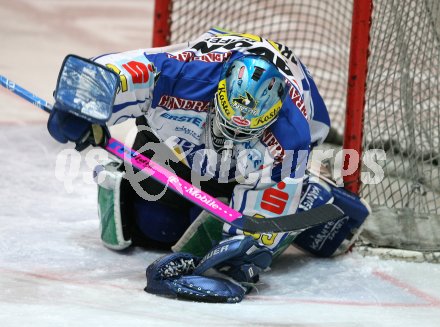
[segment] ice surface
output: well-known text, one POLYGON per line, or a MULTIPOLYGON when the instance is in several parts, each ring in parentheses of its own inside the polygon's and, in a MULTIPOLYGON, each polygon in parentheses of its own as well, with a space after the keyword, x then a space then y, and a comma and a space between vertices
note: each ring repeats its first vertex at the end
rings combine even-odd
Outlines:
MULTIPOLYGON (((163 253, 136 249, 120 253, 103 248, 99 239, 95 186, 91 181, 91 166, 84 160, 93 158, 94 152, 83 153, 81 159, 72 155, 71 147, 60 145, 50 138, 45 126, 46 114, 4 90, 0 90, 0 326, 107 326, 315 326, 339 327, 358 326, 440 326, 440 269, 438 265, 387 261, 351 254, 340 258, 324 260, 308 257, 292 249, 282 255, 271 271, 263 275, 258 289, 237 305, 203 304, 158 297, 144 292, 146 266, 163 253), (76 163, 80 166, 78 171, 74 169, 76 163)), ((68 52, 88 56, 101 53, 141 47, 149 34, 152 19, 140 19, 151 16, 152 1, 143 0, 119 2, 115 0, 62 1, 0 0, 0 73, 49 101, 62 60, 68 52)))
POLYGON ((342 326, 437 326, 440 321, 440 266, 432 264, 421 264, 387 261, 351 254, 337 259, 319 259, 306 256, 293 249, 284 254, 262 278, 257 290, 238 305, 201 304, 158 297, 144 292, 146 266, 163 253, 136 249, 120 253, 106 249, 100 244, 96 202, 96 189, 91 178, 91 170, 84 158, 90 158, 93 152, 83 153, 81 158, 71 154, 71 146, 60 145, 50 138, 44 124, 17 126, 0 123, 0 165, 1 169, 0 208, 0 326, 90 326, 142 325, 153 326, 225 325, 342 326), (79 170, 74 172, 71 163, 80 159, 79 170))

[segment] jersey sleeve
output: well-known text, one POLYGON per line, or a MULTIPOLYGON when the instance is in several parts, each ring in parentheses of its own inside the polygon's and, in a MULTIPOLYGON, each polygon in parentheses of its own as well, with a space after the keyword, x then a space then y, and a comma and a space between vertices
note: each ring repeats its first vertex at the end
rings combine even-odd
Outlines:
POLYGON ((311 74, 308 69, 303 63, 299 61, 300 66, 304 73, 304 78, 302 81, 303 88, 305 101, 308 103, 310 108, 309 113, 309 122, 311 138, 312 147, 323 143, 330 129, 330 120, 327 108, 321 95, 311 74))
POLYGON ((157 57, 166 52, 181 51, 197 41, 198 39, 191 41, 164 47, 142 49, 118 53, 106 54, 92 58, 95 62, 99 63, 116 72, 120 78, 120 84, 118 88, 113 108, 113 113, 111 118, 108 123, 110 125, 118 124, 130 118, 135 118, 145 114, 151 106, 155 82, 158 76, 158 72, 152 60, 157 57))
POLYGON ((117 73, 120 78, 120 82, 113 107, 113 113, 108 123, 110 125, 118 124, 130 118, 135 118, 145 114, 151 104, 152 94, 154 86, 154 81, 156 73, 154 65, 145 57, 145 50, 137 50, 127 52, 103 55, 93 60, 109 68, 117 73))
POLYGON ((309 123, 311 138, 311 145, 314 146, 321 144, 325 139, 330 129, 330 119, 326 105, 309 70, 293 52, 290 48, 280 43, 277 43, 279 52, 283 55, 292 74, 288 76, 291 86, 289 92, 291 99, 306 117, 309 123))
POLYGON ((141 49, 118 53, 104 54, 91 59, 115 71, 120 76, 120 83, 114 103, 112 116, 108 123, 110 125, 118 124, 130 118, 135 118, 144 115, 152 105, 154 87, 159 74, 154 63, 154 58, 160 56, 164 53, 168 53, 179 52, 190 47, 206 37, 212 36, 212 32, 210 31, 191 41, 170 45, 165 47, 161 47, 141 49))

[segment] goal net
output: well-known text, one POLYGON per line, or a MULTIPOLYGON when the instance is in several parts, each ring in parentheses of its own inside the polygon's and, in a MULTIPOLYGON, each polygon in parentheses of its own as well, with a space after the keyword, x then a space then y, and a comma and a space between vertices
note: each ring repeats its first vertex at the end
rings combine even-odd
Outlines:
MULTIPOLYGON (((344 139, 359 140, 358 146, 365 152, 370 149, 381 149, 386 155, 386 160, 378 161, 384 172, 384 178, 377 184, 361 184, 357 177, 354 181, 355 187, 369 203, 373 211, 361 236, 361 245, 357 248, 365 253, 381 253, 381 255, 405 257, 414 260, 439 261, 440 247, 440 191, 439 146, 440 114, 439 100, 440 58, 440 2, 436 0, 373 0, 369 33, 365 43, 359 42, 351 46, 357 49, 368 48, 368 60, 362 76, 366 80, 364 93, 356 95, 363 104, 363 108, 347 106, 347 85, 350 67, 358 65, 355 59, 350 62, 352 27, 353 19, 353 8, 360 10, 356 4, 363 3, 363 10, 369 10, 370 0, 224 0, 219 2, 199 0, 156 0, 154 46, 160 46, 188 41, 215 26, 236 32, 257 34, 289 46, 310 69, 329 110, 332 123, 332 132, 327 141, 341 146, 344 139), (350 111, 355 114, 362 111, 358 119, 361 128, 353 133, 345 130, 345 120, 350 111)), ((368 167, 360 165, 358 173, 369 171, 368 167)))

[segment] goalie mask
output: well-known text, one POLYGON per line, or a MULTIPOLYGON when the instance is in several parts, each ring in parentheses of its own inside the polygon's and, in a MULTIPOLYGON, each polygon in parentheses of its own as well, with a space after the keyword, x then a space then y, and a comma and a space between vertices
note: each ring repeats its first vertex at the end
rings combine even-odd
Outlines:
POLYGON ((261 136, 265 129, 275 122, 287 92, 287 88, 285 79, 275 66, 267 60, 257 56, 242 56, 244 57, 226 63, 223 69, 217 92, 214 99, 215 109, 214 125, 223 135, 227 139, 237 142, 244 142, 261 136))

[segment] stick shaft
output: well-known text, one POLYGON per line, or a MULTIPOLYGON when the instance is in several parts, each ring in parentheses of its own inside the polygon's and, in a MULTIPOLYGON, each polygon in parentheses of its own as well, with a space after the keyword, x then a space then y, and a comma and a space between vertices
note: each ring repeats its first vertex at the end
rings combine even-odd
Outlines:
POLYGON ((1 75, 0 76, 0 84, 12 92, 36 106, 45 111, 49 113, 50 113, 51 109, 52 109, 52 105, 18 85, 1 75))

